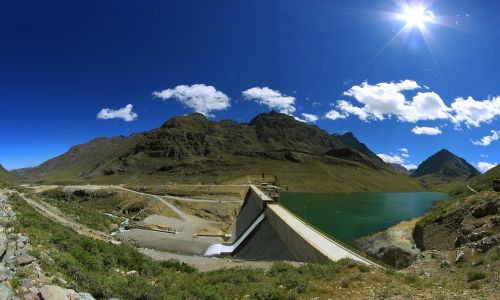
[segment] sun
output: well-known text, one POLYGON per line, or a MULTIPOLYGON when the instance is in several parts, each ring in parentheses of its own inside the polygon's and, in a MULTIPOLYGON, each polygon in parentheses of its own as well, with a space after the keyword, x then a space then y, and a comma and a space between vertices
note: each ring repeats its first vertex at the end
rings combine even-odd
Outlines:
POLYGON ((406 26, 410 28, 417 27, 421 29, 424 28, 426 23, 433 21, 434 17, 433 13, 429 11, 422 7, 416 6, 409 6, 405 8, 403 13, 399 15, 399 18, 406 22, 406 26))

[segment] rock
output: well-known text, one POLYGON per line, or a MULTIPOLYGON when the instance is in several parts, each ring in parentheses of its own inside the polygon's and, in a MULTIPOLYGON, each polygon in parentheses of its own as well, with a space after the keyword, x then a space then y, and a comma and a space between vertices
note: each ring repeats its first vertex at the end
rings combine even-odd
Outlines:
POLYGON ((24 278, 19 281, 19 284, 23 287, 29 288, 32 284, 32 280, 25 278, 24 278))
POLYGON ((472 207, 470 211, 472 215, 476 218, 480 218, 489 215, 493 215, 497 213, 498 212, 499 202, 494 200, 489 200, 491 201, 481 203, 478 205, 472 207))
POLYGON ((16 233, 11 233, 8 235, 8 239, 11 240, 17 240, 18 236, 16 233))
POLYGON ((83 292, 78 294, 81 299, 82 300, 95 300, 95 299, 92 295, 88 293, 83 292))
POLYGON ((4 283, 0 283, 0 300, 11 300, 13 295, 12 289, 7 285, 4 283))
POLYGON ((18 240, 19 241, 23 243, 28 243, 29 241, 29 240, 28 236, 25 236, 23 235, 19 237, 18 240))
POLYGON ((40 294, 43 300, 70 300, 69 295, 68 295, 70 291, 55 285, 44 285, 40 290, 40 294))
POLYGON ((23 266, 27 265, 31 263, 36 259, 30 256, 19 256, 15 258, 15 264, 18 266, 23 266))
POLYGON ((8 245, 8 241, 6 236, 4 235, 0 235, 0 257, 3 257, 5 254, 7 250, 8 245))
POLYGON ((461 262, 465 261, 465 255, 464 251, 463 251, 460 249, 458 249, 456 253, 456 256, 455 263, 461 262))
POLYGON ((27 248, 22 248, 24 249, 19 249, 14 252, 14 255, 17 256, 27 256, 29 253, 29 249, 27 248))
POLYGON ((442 260, 440 266, 442 267, 440 268, 448 267, 450 264, 448 260, 442 260))
POLYGON ((137 271, 133 270, 131 271, 126 272, 127 277, 128 276, 133 275, 139 273, 137 271))
POLYGON ((0 282, 1 282, 12 279, 14 277, 14 273, 8 268, 3 266, 1 267, 0 268, 0 282))

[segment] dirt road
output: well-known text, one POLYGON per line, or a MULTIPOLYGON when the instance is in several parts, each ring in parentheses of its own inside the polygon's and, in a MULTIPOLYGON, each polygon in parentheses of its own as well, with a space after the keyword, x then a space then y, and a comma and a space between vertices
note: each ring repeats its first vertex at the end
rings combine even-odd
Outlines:
POLYGON ((36 201, 27 197, 22 193, 12 192, 16 193, 26 201, 30 205, 33 207, 43 215, 52 220, 62 225, 70 228, 74 230, 79 234, 85 236, 96 239, 110 242, 119 243, 119 241, 115 240, 109 235, 103 232, 91 229, 81 224, 72 221, 67 219, 61 214, 57 213, 58 209, 54 207, 49 204, 42 201, 36 201))

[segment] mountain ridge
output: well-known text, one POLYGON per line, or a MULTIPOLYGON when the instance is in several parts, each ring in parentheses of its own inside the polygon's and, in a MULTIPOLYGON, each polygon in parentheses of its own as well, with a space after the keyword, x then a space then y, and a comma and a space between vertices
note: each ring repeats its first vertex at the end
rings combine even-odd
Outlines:
POLYGON ((309 190, 320 184, 324 185, 320 190, 398 190, 396 182, 405 182, 401 185, 420 189, 412 180, 399 178, 391 166, 385 163, 351 133, 341 135, 331 134, 316 126, 301 122, 288 115, 272 111, 255 116, 249 123, 238 123, 230 120, 212 121, 198 113, 170 118, 158 128, 125 137, 99 138, 72 147, 65 153, 47 161, 32 169, 17 170, 16 173, 44 182, 92 181, 109 182, 133 181, 144 182, 169 180, 175 182, 227 182, 235 178, 264 173, 270 174, 293 187, 300 186, 299 190, 309 190), (329 179, 324 183, 318 183, 315 177, 323 174, 329 179), (378 174, 384 172, 384 178, 369 178, 368 174, 378 174), (361 169, 359 179, 352 173, 354 169, 361 169))

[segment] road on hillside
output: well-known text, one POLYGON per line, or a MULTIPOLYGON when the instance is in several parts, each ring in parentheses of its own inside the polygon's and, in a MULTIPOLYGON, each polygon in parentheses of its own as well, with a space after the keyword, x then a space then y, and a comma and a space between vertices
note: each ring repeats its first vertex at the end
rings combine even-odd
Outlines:
POLYGON ((467 184, 467 188, 473 192, 477 194, 478 192, 468 185, 467 184))
POLYGON ((170 199, 187 202, 204 203, 231 203, 242 204, 243 202, 243 200, 223 200, 203 199, 198 199, 192 198, 182 197, 167 195, 165 196, 160 196, 166 199, 170 199))
POLYGON ((186 214, 181 210, 174 205, 159 196, 140 192, 122 187, 120 186, 111 186, 113 187, 122 190, 141 195, 151 197, 158 200, 163 203, 175 212, 181 220, 186 221, 188 218, 186 214))
POLYGON ((9 191, 15 193, 16 193, 22 198, 31 206, 41 213, 41 214, 50 219, 66 227, 68 227, 76 231, 78 234, 92 238, 105 241, 115 240, 107 234, 103 232, 96 230, 91 229, 81 224, 72 221, 67 219, 63 216, 55 212, 56 209, 49 204, 42 201, 36 201, 27 197, 23 193, 19 193, 15 191, 9 191))

